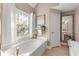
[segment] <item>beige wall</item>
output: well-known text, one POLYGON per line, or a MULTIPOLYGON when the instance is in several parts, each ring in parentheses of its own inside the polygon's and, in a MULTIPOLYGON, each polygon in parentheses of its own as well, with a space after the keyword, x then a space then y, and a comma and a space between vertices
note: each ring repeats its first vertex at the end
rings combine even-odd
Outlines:
POLYGON ((79 40, 79 6, 75 11, 75 38, 78 42, 79 40))
POLYGON ((47 23, 48 17, 49 9, 48 5, 44 4, 39 4, 36 8, 36 12, 37 16, 41 15, 45 15, 45 20, 46 22, 45 21, 46 24, 44 25, 48 26, 47 23))
POLYGON ((49 25, 49 20, 48 22, 49 18, 49 9, 50 5, 48 4, 44 4, 40 3, 42 4, 38 4, 36 8, 36 14, 37 16, 41 15, 45 15, 45 25, 47 29, 47 33, 46 31, 47 37, 49 34, 48 33, 49 27, 48 23, 49 25))
POLYGON ((24 11, 25 12, 29 13, 33 12, 33 8, 26 3, 16 3, 16 8, 17 8, 24 11))

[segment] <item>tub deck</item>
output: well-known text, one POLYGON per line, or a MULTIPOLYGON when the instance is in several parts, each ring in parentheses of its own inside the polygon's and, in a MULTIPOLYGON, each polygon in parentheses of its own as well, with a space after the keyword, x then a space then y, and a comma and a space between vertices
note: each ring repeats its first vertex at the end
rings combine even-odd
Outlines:
POLYGON ((38 56, 42 55, 45 50, 47 47, 47 38, 41 37, 36 38, 38 39, 32 39, 26 40, 20 43, 18 43, 14 45, 13 45, 5 51, 5 55, 6 54, 10 56, 16 56, 16 51, 17 47, 19 50, 19 56, 38 56))

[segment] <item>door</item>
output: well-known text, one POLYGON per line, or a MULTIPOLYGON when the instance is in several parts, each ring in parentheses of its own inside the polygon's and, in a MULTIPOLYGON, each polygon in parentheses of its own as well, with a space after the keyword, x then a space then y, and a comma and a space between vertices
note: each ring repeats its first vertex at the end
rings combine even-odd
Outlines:
POLYGON ((51 47, 61 46, 60 45, 60 13, 52 13, 54 12, 50 13, 50 43, 51 47))

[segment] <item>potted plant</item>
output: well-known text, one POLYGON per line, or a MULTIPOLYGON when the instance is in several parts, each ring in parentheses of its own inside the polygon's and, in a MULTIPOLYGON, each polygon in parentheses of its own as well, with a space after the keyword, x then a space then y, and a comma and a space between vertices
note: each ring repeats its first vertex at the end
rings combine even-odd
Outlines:
POLYGON ((41 26, 42 33, 43 35, 46 31, 46 26, 44 25, 41 26))

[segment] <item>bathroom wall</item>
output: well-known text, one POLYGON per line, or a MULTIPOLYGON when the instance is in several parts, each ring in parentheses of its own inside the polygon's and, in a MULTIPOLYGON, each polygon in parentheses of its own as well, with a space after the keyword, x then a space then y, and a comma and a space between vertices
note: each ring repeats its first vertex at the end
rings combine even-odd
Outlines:
POLYGON ((78 6, 75 10, 75 37, 76 41, 79 41, 79 8, 78 6))
POLYGON ((38 6, 37 4, 36 10, 36 14, 37 16, 41 15, 45 15, 45 24, 48 30, 48 21, 49 17, 48 19, 49 15, 48 16, 49 12, 49 5, 47 4, 39 4, 38 6))

